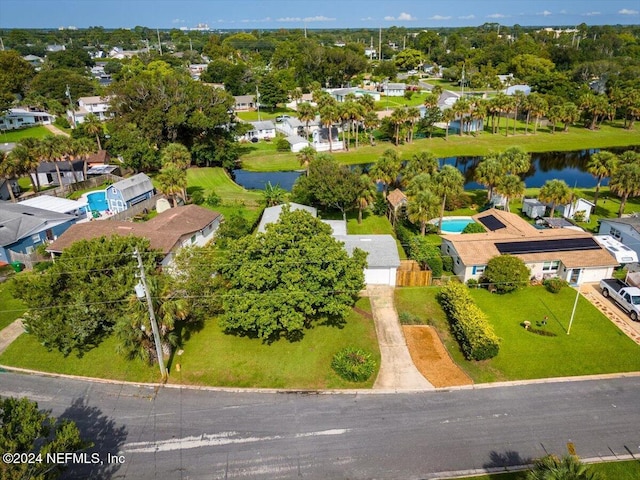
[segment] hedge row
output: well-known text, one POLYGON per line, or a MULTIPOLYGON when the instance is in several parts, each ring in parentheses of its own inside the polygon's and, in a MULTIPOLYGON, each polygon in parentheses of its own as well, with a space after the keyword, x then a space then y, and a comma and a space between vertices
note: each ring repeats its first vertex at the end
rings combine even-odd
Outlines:
POLYGON ((439 300, 448 318, 453 333, 459 343, 463 353, 468 360, 483 360, 491 358, 497 355, 499 351, 499 340, 492 327, 488 322, 486 316, 475 303, 470 295, 467 287, 459 283, 449 283, 442 288, 439 296, 439 300))

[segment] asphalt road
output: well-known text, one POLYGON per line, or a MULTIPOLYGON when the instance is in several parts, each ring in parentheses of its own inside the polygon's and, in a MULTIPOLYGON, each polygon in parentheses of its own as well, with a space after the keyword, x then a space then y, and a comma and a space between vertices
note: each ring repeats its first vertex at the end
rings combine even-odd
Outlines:
POLYGON ((0 373, 0 395, 25 396, 38 401, 41 408, 51 409, 53 415, 75 419, 85 435, 93 440, 104 465, 72 464, 64 478, 191 479, 277 479, 282 478, 335 479, 428 479, 444 472, 524 464, 547 453, 565 454, 569 442, 582 458, 640 455, 640 377, 405 394, 371 394, 235 393, 114 385, 6 373, 0 373), (107 454, 120 454, 122 463, 107 464, 107 454))

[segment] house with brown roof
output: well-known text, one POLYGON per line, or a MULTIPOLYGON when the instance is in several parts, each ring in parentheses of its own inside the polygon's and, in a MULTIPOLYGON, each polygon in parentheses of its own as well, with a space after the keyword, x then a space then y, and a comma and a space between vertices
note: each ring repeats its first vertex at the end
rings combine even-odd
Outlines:
POLYGON ((586 232, 560 228, 538 229, 533 226, 517 215, 497 209, 491 209, 475 215, 472 218, 486 229, 485 233, 443 235, 442 254, 453 258, 454 272, 464 283, 470 279, 480 279, 491 259, 500 255, 510 254, 522 259, 531 271, 531 278, 539 280, 556 276, 576 286, 586 282, 597 282, 604 278, 612 277, 613 269, 619 264, 610 253, 594 240, 592 235, 586 232))
POLYGON ((195 205, 184 205, 164 211, 147 222, 138 223, 122 221, 92 221, 74 225, 48 246, 46 250, 53 255, 61 253, 77 241, 88 240, 115 235, 140 237, 149 239, 151 248, 159 250, 164 254, 164 258, 160 265, 165 266, 171 264, 174 254, 180 249, 187 246, 202 246, 211 241, 223 218, 220 213, 195 205))

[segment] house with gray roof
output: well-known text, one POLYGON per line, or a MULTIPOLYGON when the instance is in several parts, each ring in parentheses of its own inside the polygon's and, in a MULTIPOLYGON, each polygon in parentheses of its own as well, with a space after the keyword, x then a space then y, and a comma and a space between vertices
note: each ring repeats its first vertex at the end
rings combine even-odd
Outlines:
POLYGON ((110 211, 114 213, 119 213, 129 208, 133 205, 137 204, 152 197, 154 193, 154 188, 150 178, 142 172, 131 177, 124 179, 113 184, 106 189, 106 200, 110 211))
POLYGON ((272 207, 268 207, 264 209, 261 220, 258 226, 258 233, 265 233, 267 224, 279 222, 278 221, 284 207, 288 206, 291 211, 300 210, 304 210, 310 213, 313 217, 317 217, 317 209, 313 207, 291 202, 285 205, 277 205, 272 207))
POLYGON ((276 128, 273 122, 269 120, 265 121, 259 121, 249 122, 251 129, 241 137, 246 140, 250 140, 256 138, 261 140, 266 139, 271 139, 275 138, 276 134, 276 128))
POLYGON ((241 95, 239 96, 234 96, 234 111, 247 111, 254 110, 257 106, 254 95, 241 95))
POLYGON ((296 153, 300 152, 303 148, 308 147, 311 145, 309 141, 304 138, 297 135, 286 136, 286 139, 290 146, 292 152, 296 153))
POLYGON ((0 206, 0 263, 9 263, 15 260, 22 260, 22 256, 33 253, 36 247, 42 243, 54 240, 63 233, 77 221, 78 217, 61 213, 54 212, 17 203, 3 202, 0 206))

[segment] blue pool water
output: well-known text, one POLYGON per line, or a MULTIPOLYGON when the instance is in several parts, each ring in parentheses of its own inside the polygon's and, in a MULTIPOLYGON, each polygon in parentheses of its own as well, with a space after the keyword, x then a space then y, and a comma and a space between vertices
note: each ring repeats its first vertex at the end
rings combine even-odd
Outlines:
POLYGON ((470 218, 458 218, 454 219, 443 219, 442 226, 442 230, 444 234, 444 232, 455 233, 461 233, 467 225, 474 222, 474 220, 470 218))
POLYGON ((97 211, 101 212, 105 211, 109 209, 108 204, 106 200, 106 191, 100 191, 87 194, 87 201, 89 205, 91 211, 97 211))

